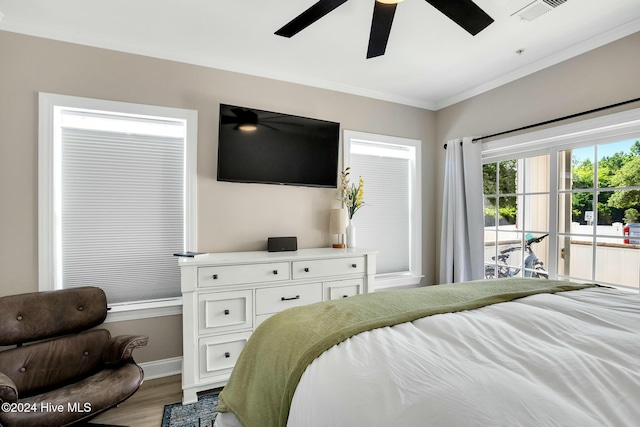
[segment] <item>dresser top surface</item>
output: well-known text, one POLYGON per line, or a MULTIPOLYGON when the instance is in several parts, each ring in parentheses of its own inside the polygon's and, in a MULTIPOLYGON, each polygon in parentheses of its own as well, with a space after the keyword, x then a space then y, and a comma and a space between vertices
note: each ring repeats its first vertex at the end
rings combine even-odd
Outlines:
POLYGON ((221 264, 247 263, 289 261, 331 258, 341 258, 376 254, 378 252, 374 250, 355 248, 345 248, 341 249, 331 248, 312 248, 308 249, 299 249, 295 251, 270 252, 266 251, 233 252, 221 253, 210 253, 200 254, 193 257, 179 257, 179 265, 182 266, 221 264))

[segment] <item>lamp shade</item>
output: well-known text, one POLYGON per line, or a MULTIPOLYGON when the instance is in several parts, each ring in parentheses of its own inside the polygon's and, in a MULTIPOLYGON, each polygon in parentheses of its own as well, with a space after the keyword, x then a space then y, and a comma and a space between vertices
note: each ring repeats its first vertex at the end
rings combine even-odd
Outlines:
POLYGON ((330 234, 344 234, 346 229, 346 209, 330 209, 330 219, 329 230, 330 234))

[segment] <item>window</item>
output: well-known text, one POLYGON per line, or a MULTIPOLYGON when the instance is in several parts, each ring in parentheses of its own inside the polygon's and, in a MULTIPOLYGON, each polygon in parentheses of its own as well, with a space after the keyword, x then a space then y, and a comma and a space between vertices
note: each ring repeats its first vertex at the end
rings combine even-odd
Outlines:
POLYGON ((486 277, 528 276, 600 283, 628 289, 638 289, 640 283, 640 150, 640 108, 515 137, 483 144, 483 161, 485 204, 485 273, 486 277))
POLYGON ((364 180, 364 196, 365 206, 359 210, 353 219, 357 232, 357 246, 378 251, 377 262, 376 288, 418 284, 422 276, 421 267, 421 256, 422 238, 421 234, 420 141, 351 131, 344 131, 344 165, 350 167, 352 180, 356 180, 361 176, 364 180))
MULTIPOLYGON (((180 272, 173 253, 195 247, 195 160, 197 112, 191 111, 41 93, 40 97, 39 186, 39 214, 40 290, 71 288, 90 285, 100 287, 105 291, 112 312, 180 305, 180 272)), ((161 309, 158 315, 173 314, 161 309)), ((132 318, 154 315, 147 312, 132 318)))

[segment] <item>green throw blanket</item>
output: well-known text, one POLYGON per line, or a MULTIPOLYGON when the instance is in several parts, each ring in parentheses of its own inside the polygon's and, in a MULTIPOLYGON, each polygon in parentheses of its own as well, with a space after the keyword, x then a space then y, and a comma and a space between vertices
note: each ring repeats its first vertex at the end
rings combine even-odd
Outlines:
POLYGON ((551 293, 586 288, 594 285, 580 285, 562 281, 506 278, 374 293, 288 309, 271 317, 258 327, 249 339, 236 364, 229 381, 219 396, 218 412, 233 412, 245 427, 285 427, 294 393, 302 375, 308 365, 329 348, 361 332, 411 321, 430 315, 468 310, 540 293, 551 293))

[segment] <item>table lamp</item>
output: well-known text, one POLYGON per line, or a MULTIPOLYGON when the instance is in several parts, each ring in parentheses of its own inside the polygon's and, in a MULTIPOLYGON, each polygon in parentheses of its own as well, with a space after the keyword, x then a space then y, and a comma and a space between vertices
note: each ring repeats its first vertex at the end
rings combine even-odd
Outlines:
POLYGON ((330 209, 330 221, 329 230, 331 234, 339 234, 338 243, 332 244, 333 248, 345 248, 344 238, 344 234, 346 230, 346 209, 330 209))

